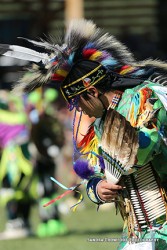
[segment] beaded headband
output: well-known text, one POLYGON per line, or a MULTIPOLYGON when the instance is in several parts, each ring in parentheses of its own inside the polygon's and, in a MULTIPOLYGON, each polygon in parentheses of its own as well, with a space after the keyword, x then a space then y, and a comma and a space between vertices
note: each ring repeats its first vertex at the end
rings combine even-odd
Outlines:
POLYGON ((81 94, 82 93, 86 91, 89 86, 93 86, 94 85, 104 78, 106 75, 106 70, 104 66, 100 65, 97 66, 97 67, 85 75, 69 84, 61 87, 61 90, 62 94, 66 100, 66 101, 70 102, 69 101, 76 96, 81 94))

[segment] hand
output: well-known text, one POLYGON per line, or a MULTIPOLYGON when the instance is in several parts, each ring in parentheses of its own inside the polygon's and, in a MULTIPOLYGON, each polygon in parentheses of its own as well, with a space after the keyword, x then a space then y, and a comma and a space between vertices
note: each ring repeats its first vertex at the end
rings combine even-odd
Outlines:
POLYGON ((110 202, 114 200, 118 195, 118 191, 123 189, 123 187, 119 185, 117 185, 110 183, 105 180, 102 180, 97 186, 97 192, 99 196, 102 200, 106 202, 110 202))

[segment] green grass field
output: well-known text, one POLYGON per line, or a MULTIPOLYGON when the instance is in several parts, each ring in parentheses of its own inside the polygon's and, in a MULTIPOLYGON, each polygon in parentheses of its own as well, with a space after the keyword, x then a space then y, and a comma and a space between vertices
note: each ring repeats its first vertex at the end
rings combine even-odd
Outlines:
MULTIPOLYGON (((83 250, 88 249, 92 250, 105 249, 113 250, 117 248, 118 242, 111 242, 111 240, 116 238, 120 238, 121 233, 122 229, 122 220, 119 215, 115 216, 115 208, 111 207, 109 210, 105 211, 99 210, 97 213, 96 206, 88 204, 90 205, 86 205, 85 209, 76 211, 75 213, 71 211, 66 215, 62 216, 64 221, 68 227, 68 231, 67 235, 63 236, 44 238, 40 239, 36 237, 32 237, 23 239, 0 241, 0 250, 57 250, 55 249, 62 250, 83 250), (106 242, 90 242, 94 239, 97 241, 98 239, 102 240, 106 238, 109 239, 109 242, 105 241, 106 242)), ((32 211, 31 219, 31 223, 34 230, 36 230, 37 225, 39 221, 37 208, 35 206, 32 211)), ((4 230, 5 220, 5 214, 3 209, 1 207, 0 212, 0 231, 4 230)))

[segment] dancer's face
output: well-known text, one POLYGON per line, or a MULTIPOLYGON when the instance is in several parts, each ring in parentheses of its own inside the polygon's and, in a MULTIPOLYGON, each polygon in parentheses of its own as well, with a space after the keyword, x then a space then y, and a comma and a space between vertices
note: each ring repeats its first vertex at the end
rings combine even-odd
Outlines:
POLYGON ((87 94, 87 97, 81 95, 79 101, 79 109, 83 111, 84 113, 90 117, 100 118, 103 114, 104 110, 103 104, 102 103, 98 97, 98 96, 95 95, 95 96, 91 94, 87 94))

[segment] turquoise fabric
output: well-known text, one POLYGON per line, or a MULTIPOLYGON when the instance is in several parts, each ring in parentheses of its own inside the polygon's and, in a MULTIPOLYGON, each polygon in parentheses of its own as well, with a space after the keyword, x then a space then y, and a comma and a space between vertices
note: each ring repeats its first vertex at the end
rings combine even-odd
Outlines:
MULTIPOLYGON (((166 173, 167 173, 167 148, 163 141, 162 140, 160 135, 156 129, 156 128, 149 129, 145 127, 142 128, 138 129, 138 132, 142 132, 149 135, 151 142, 147 147, 143 148, 139 148, 138 152, 137 157, 138 160, 137 165, 141 165, 145 164, 151 160, 153 164, 159 174, 166 173), (160 167, 158 163, 158 169, 157 166, 157 159, 156 154, 161 160, 161 165, 160 167)), ((121 100, 116 110, 121 114, 127 119, 128 115, 129 115, 129 111, 132 100, 137 91, 138 91, 147 85, 143 84, 135 88, 126 90, 123 95, 121 100)), ((159 130, 163 124, 165 130, 167 131, 167 113, 159 99, 154 103, 153 109, 161 108, 157 115, 157 127, 159 130)), ((155 93, 156 92, 153 92, 151 97, 153 98, 157 97, 155 93)), ((158 85, 156 84, 150 84, 150 87, 155 85, 156 86, 158 85)), ((147 87, 149 87, 148 83, 147 87)))

